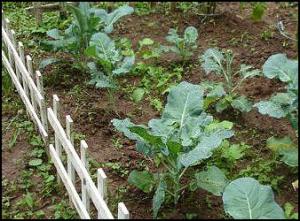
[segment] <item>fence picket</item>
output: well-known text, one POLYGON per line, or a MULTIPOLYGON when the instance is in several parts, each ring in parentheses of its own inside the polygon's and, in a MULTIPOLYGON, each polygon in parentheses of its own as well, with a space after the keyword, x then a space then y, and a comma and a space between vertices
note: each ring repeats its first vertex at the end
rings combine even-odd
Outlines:
MULTIPOLYGON (((45 102, 41 102, 40 110, 41 120, 42 123, 46 131, 48 132, 47 114, 46 105, 46 103, 45 102)), ((37 87, 43 97, 45 95, 44 91, 43 80, 42 76, 40 72, 40 71, 37 70, 36 73, 36 79, 37 87)))
MULTIPOLYGON (((61 118, 59 116, 60 105, 59 107, 59 99, 57 95, 55 93, 53 96, 53 111, 55 115, 57 118, 57 119, 61 118)), ((61 158, 62 156, 62 150, 60 142, 58 138, 58 136, 56 132, 54 133, 55 141, 55 147, 58 157, 61 158)), ((61 184, 61 180, 59 176, 57 178, 59 184, 61 184)))
POLYGON ((118 219, 129 219, 129 213, 124 203, 123 202, 119 202, 121 203, 118 203, 118 219))
MULTIPOLYGON (((88 146, 85 140, 81 140, 80 143, 81 160, 84 166, 86 167, 87 171, 89 171, 88 163, 87 158, 87 152, 88 146)), ((90 211, 90 197, 89 197, 87 189, 85 180, 83 180, 81 181, 82 193, 82 200, 88 212, 90 211)))
MULTIPOLYGON (((73 121, 70 115, 67 115, 66 118, 66 133, 67 137, 70 141, 74 147, 74 145, 73 132, 73 121)), ((72 156, 67 155, 67 170, 71 180, 72 180, 73 183, 75 183, 75 171, 72 164, 71 157, 72 156)))

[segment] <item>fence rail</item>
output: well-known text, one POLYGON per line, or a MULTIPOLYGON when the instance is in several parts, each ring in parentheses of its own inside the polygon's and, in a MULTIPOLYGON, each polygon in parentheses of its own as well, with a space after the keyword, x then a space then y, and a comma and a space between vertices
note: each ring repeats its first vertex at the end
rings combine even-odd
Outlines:
MULTIPOLYGON (((2 41, 5 47, 2 51, 2 62, 10 76, 14 85, 26 108, 28 114, 34 123, 36 128, 41 135, 47 148, 49 144, 48 154, 51 160, 52 160, 57 171, 57 182, 64 184, 70 197, 70 201, 74 206, 81 219, 91 219, 90 205, 93 204, 97 211, 97 219, 112 219, 114 218, 107 205, 107 177, 101 167, 97 171, 97 187, 94 183, 89 173, 87 153, 88 149, 88 145, 85 140, 80 140, 80 158, 74 147, 73 128, 73 121, 70 115, 65 116, 66 124, 66 129, 64 129, 61 123, 60 105, 60 101, 57 95, 53 94, 53 107, 46 108, 45 93, 43 83, 42 75, 40 71, 33 72, 32 60, 30 56, 24 54, 24 46, 22 42, 16 43, 15 32, 10 29, 10 21, 2 16, 2 41), (76 186, 76 174, 81 179, 81 191, 77 191, 76 186), (48 135, 50 128, 54 133, 54 145, 50 143, 48 135), (67 158, 67 168, 65 168, 63 158, 65 154, 67 158), (34 72, 36 80, 34 80, 34 72)), ((118 219, 129 219, 129 212, 122 201, 118 205, 118 219)))

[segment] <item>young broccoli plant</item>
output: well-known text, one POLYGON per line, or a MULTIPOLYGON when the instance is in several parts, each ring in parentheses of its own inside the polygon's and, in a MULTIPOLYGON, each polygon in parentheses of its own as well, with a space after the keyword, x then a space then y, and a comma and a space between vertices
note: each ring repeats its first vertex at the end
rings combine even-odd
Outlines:
POLYGON ((271 79, 276 78, 285 83, 287 83, 286 92, 284 93, 277 93, 271 97, 268 101, 261 101, 255 104, 254 107, 257 107, 260 113, 268 115, 272 117, 279 118, 287 117, 294 129, 298 129, 298 60, 294 60, 288 59, 285 54, 276 54, 269 57, 263 66, 263 72, 264 76, 271 79))
POLYGON ((253 70, 253 66, 242 64, 239 70, 232 70, 232 65, 234 56, 232 51, 228 50, 224 52, 220 51, 215 48, 209 48, 200 58, 201 65, 204 69, 206 74, 214 73, 218 75, 222 75, 225 79, 225 83, 219 83, 203 82, 202 85, 205 88, 206 92, 205 106, 207 109, 210 104, 215 104, 215 108, 217 112, 222 112, 230 106, 242 112, 248 112, 251 110, 252 106, 251 102, 244 96, 240 96, 235 92, 247 78, 258 76, 262 73, 257 69, 253 70), (237 82, 233 82, 233 78, 239 74, 240 78, 237 82))
MULTIPOLYGON (((74 18, 72 22, 68 28, 63 32, 57 29, 48 30, 47 34, 52 40, 42 41, 42 45, 44 45, 46 49, 54 51, 61 51, 70 53, 73 56, 74 62, 77 66, 78 64, 80 68, 85 68, 86 59, 83 52, 88 46, 92 35, 100 31, 107 33, 111 33, 113 30, 113 25, 122 17, 130 14, 134 11, 132 7, 126 5, 120 7, 111 13, 107 13, 104 9, 91 8, 89 2, 80 2, 79 7, 72 6, 68 6, 74 18)), ((48 65, 57 62, 62 62, 64 61, 59 59, 53 58, 48 58, 43 60, 40 64, 40 68, 44 68, 48 65)))
POLYGON ((213 151, 220 146, 223 140, 233 136, 232 123, 219 123, 213 122, 213 117, 203 111, 203 90, 199 85, 195 85, 185 82, 183 82, 178 85, 171 88, 167 99, 167 103, 160 119, 153 119, 149 121, 148 126, 140 125, 136 125, 126 118, 125 120, 113 119, 112 122, 115 128, 130 139, 136 141, 136 150, 153 159, 157 166, 161 168, 158 173, 152 173, 148 171, 132 171, 129 176, 128 182, 147 193, 155 190, 153 201, 153 216, 156 217, 161 206, 169 199, 173 199, 175 205, 178 201, 182 192, 190 184, 182 185, 182 179, 188 168, 194 166, 211 157, 213 151))
POLYGON ((96 62, 89 62, 88 65, 90 72, 92 76, 90 83, 95 85, 98 88, 110 88, 115 89, 117 86, 115 79, 118 75, 119 76, 123 75, 129 72, 133 65, 135 60, 135 55, 130 56, 126 56, 126 57, 121 54, 121 50, 117 48, 115 42, 105 33, 100 32, 93 35, 90 40, 89 47, 85 50, 85 54, 93 58, 96 62))
POLYGON ((115 98, 114 93, 118 87, 116 77, 121 76, 129 72, 133 66, 135 59, 135 55, 129 56, 123 56, 120 49, 117 48, 115 43, 106 33, 99 32, 92 36, 89 44, 90 46, 85 50, 85 54, 90 57, 94 59, 94 62, 89 62, 87 65, 91 74, 91 79, 89 83, 93 85, 97 88, 107 88, 110 104, 114 106, 115 104, 115 98))
POLYGON ((176 30, 174 29, 170 29, 166 38, 166 40, 170 43, 174 45, 172 46, 164 46, 162 47, 163 49, 171 51, 181 56, 182 60, 185 62, 192 56, 194 51, 197 47, 198 32, 196 28, 192 26, 190 26, 185 29, 183 37, 179 37, 176 30))

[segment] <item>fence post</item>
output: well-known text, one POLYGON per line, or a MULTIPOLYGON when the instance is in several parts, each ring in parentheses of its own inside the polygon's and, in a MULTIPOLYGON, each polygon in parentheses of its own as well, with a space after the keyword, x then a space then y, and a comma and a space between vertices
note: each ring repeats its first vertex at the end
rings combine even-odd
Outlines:
MULTIPOLYGON (((56 119, 60 120, 59 115, 60 108, 59 103, 59 99, 57 95, 55 93, 53 96, 53 109, 54 115, 58 118, 56 119)), ((55 137, 55 148, 59 158, 61 159, 62 154, 62 150, 61 145, 57 134, 56 131, 54 135, 55 137)), ((57 178, 58 182, 58 184, 61 184, 61 179, 58 174, 57 178)))
MULTIPOLYGON (((26 79, 24 75, 23 74, 19 72, 18 67, 17 69, 16 67, 17 73, 18 71, 21 76, 23 87, 26 95, 29 99, 29 90, 28 88, 26 79)), ((25 63, 24 47, 24 46, 22 42, 18 42, 18 49, 20 56, 20 57, 22 61, 24 65, 25 63)))
MULTIPOLYGON (((87 188, 85 179, 84 178, 81 182, 82 192, 82 199, 83 203, 85 206, 88 213, 90 212, 90 199, 87 188)), ((86 167, 87 171, 89 171, 88 163, 87 158, 87 152, 88 146, 85 140, 81 140, 80 143, 81 160, 84 166, 86 167)))
MULTIPOLYGON (((32 60, 32 58, 28 55, 27 54, 26 59, 27 69, 32 79, 34 80, 33 75, 32 60)), ((37 104, 35 100, 33 89, 30 87, 29 86, 30 92, 31 102, 35 112, 38 113, 37 110, 37 104)), ((28 81, 27 83, 29 83, 28 81)))
POLYGON ((2 26, 6 31, 6 23, 4 18, 4 14, 3 10, 1 10, 2 14, 2 26))
MULTIPOLYGON (((98 191, 100 195, 107 204, 107 177, 102 168, 98 168, 100 169, 97 169, 97 183, 98 191)), ((100 220, 101 216, 101 215, 98 211, 98 217, 100 220)))
MULTIPOLYGON (((46 132, 48 133, 48 129, 47 116, 47 111, 45 101, 44 99, 42 103, 41 101, 40 113, 41 117, 41 121, 43 125, 46 132)), ((36 79, 37 87, 43 97, 45 98, 45 94, 44 90, 43 81, 42 75, 38 69, 36 72, 36 79)))
MULTIPOLYGON (((68 138, 71 142, 74 147, 74 145, 73 132, 73 121, 70 115, 67 115, 66 118, 66 134, 68 138)), ((67 159, 67 163, 68 173, 73 183, 75 183, 75 172, 74 168, 72 164, 71 158, 68 154, 67 159)), ((75 150, 75 147, 74 148, 75 150)))
MULTIPOLYGON (((18 47, 16 42, 15 31, 13 30, 12 29, 9 33, 11 41, 13 45, 17 52, 18 52, 18 47)), ((19 70, 17 65, 15 61, 15 59, 13 56, 13 60, 12 64, 13 62, 12 68, 16 70, 16 75, 19 81, 20 82, 21 82, 21 78, 19 70)))
MULTIPOLYGON (((8 55, 10 64, 12 68, 13 70, 14 68, 14 62, 13 55, 9 47, 7 47, 8 55)), ((6 30, 5 30, 7 34, 7 36, 8 36, 10 40, 12 40, 11 37, 10 25, 10 21, 6 18, 5 17, 6 25, 6 30)))
POLYGON ((42 20, 42 12, 40 6, 41 8, 41 2, 33 2, 33 7, 34 7, 33 9, 37 24, 39 26, 42 20))
POLYGON ((129 212, 126 207, 124 203, 123 202, 119 202, 121 203, 118 203, 118 219, 129 219, 129 212))

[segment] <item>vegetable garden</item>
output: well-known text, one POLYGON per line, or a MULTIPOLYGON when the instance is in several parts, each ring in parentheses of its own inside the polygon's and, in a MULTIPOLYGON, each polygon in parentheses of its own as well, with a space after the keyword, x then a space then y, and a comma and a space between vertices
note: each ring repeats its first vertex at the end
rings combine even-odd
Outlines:
POLYGON ((92 218, 115 217, 119 218, 244 219, 298 219, 298 2, 264 2, 248 3, 240 2, 86 2, 57 4, 58 10, 52 9, 52 5, 44 6, 30 3, 4 2, 2 9, 7 20, 2 20, 2 42, 9 48, 9 38, 15 43, 22 41, 16 50, 29 73, 38 70, 32 84, 26 77, 17 85, 16 81, 22 70, 13 59, 12 52, 2 47, 2 52, 9 58, 2 58, 2 218, 92 218), (36 84, 39 99, 41 124, 49 135, 44 135, 35 121, 31 123, 32 115, 28 108, 34 90, 24 85, 36 84), (32 56, 33 67, 28 66, 28 57, 23 54, 32 56), (66 151, 66 156, 61 155, 59 147, 66 151), (28 94, 26 103, 22 94, 28 94), (9 25, 14 32, 4 28, 9 25), (15 69, 8 67, 15 62, 15 69))

